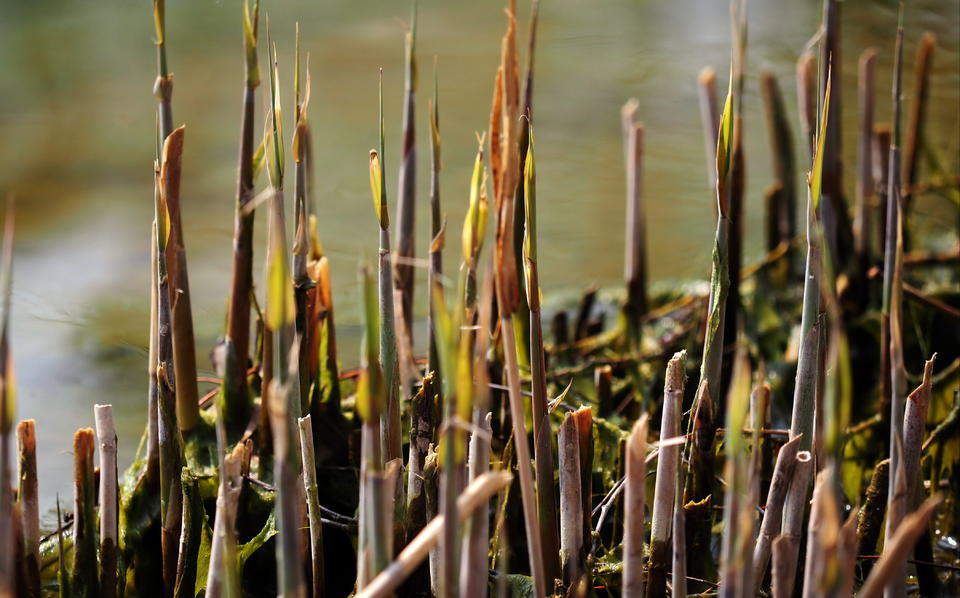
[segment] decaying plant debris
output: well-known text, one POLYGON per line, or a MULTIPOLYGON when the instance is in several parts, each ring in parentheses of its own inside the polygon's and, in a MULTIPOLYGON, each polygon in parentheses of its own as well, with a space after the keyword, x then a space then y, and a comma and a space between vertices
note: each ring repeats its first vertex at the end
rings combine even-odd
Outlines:
POLYGON ((579 304, 544 313, 540 290, 537 211, 550 210, 550 197, 537 197, 533 66, 540 2, 533 0, 522 77, 516 1, 509 0, 487 132, 480 133, 458 268, 440 262, 444 245, 455 233, 441 216, 441 100, 435 75, 429 109, 431 172, 429 239, 414 239, 417 197, 416 8, 406 34, 404 94, 380 94, 379 137, 369 155, 369 178, 379 233, 376 267, 360 265, 362 349, 358 360, 338 353, 329 264, 317 235, 316 221, 336 215, 312 187, 309 57, 301 57, 297 27, 292 145, 294 172, 293 210, 284 205, 287 153, 277 51, 258 0, 244 0, 241 12, 244 74, 231 286, 223 341, 211 352, 221 383, 214 397, 199 397, 185 242, 180 209, 180 170, 190 127, 175 128, 163 0, 153 0, 157 55, 157 144, 152 239, 148 422, 135 461, 120 477, 111 406, 95 407, 95 428, 76 432, 73 509, 51 534, 40 536, 35 422, 16 425, 18 468, 14 468, 15 383, 9 334, 13 255, 13 210, 6 217, 0 290, 0 596, 364 596, 758 596, 944 596, 960 594, 956 479, 960 460, 960 247, 955 239, 927 239, 913 225, 913 209, 928 194, 960 206, 960 177, 924 165, 924 120, 937 39, 928 34, 919 41, 912 97, 902 100, 904 7, 889 32, 895 59, 891 125, 875 124, 876 49, 861 54, 855 206, 845 198, 840 138, 841 2, 825 0, 821 33, 797 60, 798 117, 787 114, 782 83, 765 71, 760 78, 772 160, 774 186, 764 195, 766 257, 742 267, 745 165, 743 114, 748 52, 746 2, 733 0, 730 72, 724 102, 717 102, 715 70, 705 68, 698 80, 712 191, 702 202, 717 218, 709 286, 662 289, 647 284, 647 262, 661 248, 647 246, 645 210, 659 199, 643 194, 644 127, 637 102, 628 102, 621 113, 627 183, 624 299, 588 290, 579 304), (391 143, 384 136, 384 97, 404 104, 395 224, 385 182, 391 143), (428 244, 428 285, 415 294, 428 314, 425 346, 413 343, 416 245, 428 244), (253 288, 255 211, 267 210, 264 289, 253 288), (268 93, 262 142, 256 144, 256 94, 268 93), (794 128, 809 155, 793 155, 794 128), (804 169, 803 195, 793 187, 804 169))

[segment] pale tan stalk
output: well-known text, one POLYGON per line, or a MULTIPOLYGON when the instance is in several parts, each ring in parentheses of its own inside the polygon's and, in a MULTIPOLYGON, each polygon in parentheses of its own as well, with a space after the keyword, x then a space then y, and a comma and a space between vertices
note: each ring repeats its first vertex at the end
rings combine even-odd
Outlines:
MULTIPOLYGON (((439 515, 431 520, 423 530, 414 538, 407 545, 390 565, 367 584, 362 591, 358 592, 355 598, 376 598, 388 596, 413 572, 439 542, 443 526, 443 516, 439 515)), ((477 509, 485 505, 491 497, 510 482, 512 475, 506 472, 488 472, 475 480, 462 492, 457 502, 457 515, 460 521, 464 520, 477 509)))
POLYGON ((240 591, 240 581, 237 563, 237 549, 236 522, 240 495, 243 485, 241 471, 244 449, 243 444, 238 444, 223 459, 216 505, 216 513, 210 551, 207 578, 206 596, 210 598, 231 597, 238 596, 240 591))
POLYGON ((566 414, 559 430, 558 440, 560 492, 560 554, 564 585, 569 588, 573 587, 579 580, 583 572, 582 558, 583 540, 583 524, 580 467, 580 450, 576 423, 570 413, 566 414))
POLYGON ((645 413, 635 424, 627 440, 625 456, 626 461, 624 486, 625 490, 624 502, 623 567, 622 596, 626 598, 639 598, 643 596, 643 563, 645 487, 648 418, 645 413))
POLYGON ((799 451, 797 455, 792 478, 786 496, 780 537, 773 542, 774 572, 773 580, 775 595, 789 596, 793 595, 793 589, 800 544, 800 536, 808 494, 813 473, 814 461, 809 451, 799 451), (778 551, 777 543, 781 544, 778 551), (781 587, 775 587, 779 583, 781 587))
MULTIPOLYGON (((487 554, 489 543, 489 519, 485 510, 477 510, 470 516, 469 530, 464 539, 464 546, 462 552, 460 594, 465 598, 482 598, 485 594, 488 575, 487 554)), ((469 447, 469 483, 475 482, 489 470, 490 453, 491 413, 488 412, 480 421, 480 426, 472 435, 469 447)))
POLYGON ((802 136, 807 146, 807 156, 813 157, 815 150, 815 144, 817 109, 816 81, 817 65, 816 57, 811 52, 806 52, 799 57, 796 70, 798 107, 802 136))
POLYGON ((856 182, 856 208, 854 222, 855 247, 862 267, 866 267, 872 251, 873 218, 874 212, 872 204, 875 190, 873 166, 874 120, 875 67, 877 52, 875 48, 869 48, 860 55, 858 63, 859 129, 858 158, 858 174, 856 182))
POLYGON ((119 499, 117 459, 117 437, 114 425, 111 405, 94 405, 97 438, 99 442, 99 455, 100 477, 99 481, 100 531, 100 584, 101 598, 114 598, 117 594, 117 554, 119 537, 118 528, 118 503, 119 499))

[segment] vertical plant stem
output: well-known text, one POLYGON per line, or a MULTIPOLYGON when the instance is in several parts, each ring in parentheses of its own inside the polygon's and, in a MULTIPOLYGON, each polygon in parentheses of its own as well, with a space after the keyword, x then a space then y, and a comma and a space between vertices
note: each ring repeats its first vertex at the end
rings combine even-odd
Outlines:
POLYGON ((648 424, 647 414, 643 414, 634 425, 627 442, 625 455, 626 463, 626 475, 624 483, 624 498, 623 571, 622 592, 623 598, 639 598, 643 596, 644 583, 643 578, 645 483, 648 424))
POLYGON ((929 101, 930 75, 933 65, 933 59, 937 38, 934 33, 927 31, 922 36, 918 44, 914 72, 915 79, 913 101, 909 112, 905 143, 903 153, 903 184, 906 190, 903 200, 908 211, 912 203, 912 189, 916 183, 919 170, 919 158, 923 147, 926 113, 929 101))
MULTIPOLYGON (((889 468, 889 459, 884 459, 875 466, 870 482, 865 492, 863 505, 859 513, 856 532, 858 541, 857 554, 875 554, 882 529, 887 499, 889 468)), ((868 576, 873 565, 873 561, 868 559, 860 562, 860 575, 861 581, 868 576)))
POLYGON ((24 558, 24 577, 25 589, 30 597, 39 598, 41 589, 39 544, 40 540, 37 464, 36 459, 36 435, 34 419, 18 422, 17 431, 19 462, 19 473, 17 497, 19 510, 22 550, 24 558))
POLYGON ((801 135, 806 144, 808 157, 814 155, 816 143, 815 139, 816 133, 817 104, 816 81, 817 65, 816 58, 811 52, 804 52, 797 61, 796 78, 799 117, 801 125, 801 135))
POLYGON ((92 428, 79 429, 74 436, 74 457, 75 461, 74 476, 75 505, 74 512, 74 545, 71 575, 71 587, 75 597, 92 598, 99 595, 98 584, 96 514, 94 480, 94 434, 92 428))
MULTIPOLYGON (((886 329, 886 340, 889 344, 889 402, 890 416, 889 441, 890 461, 888 481, 887 514, 885 530, 885 545, 890 543, 905 513, 905 480, 902 468, 902 440, 904 397, 906 390, 905 372, 903 362, 901 330, 901 301, 903 237, 900 148, 901 92, 902 86, 903 4, 901 1, 895 48, 895 60, 892 103, 894 114, 888 166, 888 177, 887 222, 884 259, 883 300, 880 325, 886 329)), ((885 598, 896 598, 905 594, 905 562, 891 564, 896 569, 884 589, 885 598)))
POLYGON ((701 121, 704 131, 705 149, 707 164, 708 187, 713 188, 716 183, 717 175, 716 164, 717 132, 719 128, 719 118, 720 114, 716 90, 716 71, 710 66, 702 68, 698 76, 698 92, 701 121))
POLYGON ((525 227, 523 252, 530 335, 529 341, 532 397, 531 401, 534 443, 534 455, 538 512, 542 548, 544 552, 544 569, 548 579, 560 577, 561 569, 557 523, 556 487, 554 483, 554 462, 552 448, 552 433, 549 416, 546 383, 546 366, 543 339, 539 278, 538 274, 536 172, 533 137, 533 132, 531 127, 524 171, 525 227))
POLYGON ((170 221, 168 215, 168 190, 179 189, 180 162, 182 154, 183 127, 168 136, 164 144, 159 174, 160 204, 158 208, 157 230, 158 318, 157 366, 158 406, 158 441, 159 447, 161 543, 163 580, 165 595, 171 595, 174 591, 182 513, 181 503, 180 472, 183 461, 182 442, 177 421, 177 399, 174 372, 173 346, 171 337, 172 327, 168 269, 170 221))
POLYGON ((877 51, 873 48, 869 48, 860 55, 858 64, 859 128, 858 151, 858 174, 856 184, 856 207, 854 225, 855 249, 858 255, 861 270, 865 270, 871 259, 873 227, 872 219, 873 215, 872 203, 875 189, 873 168, 875 69, 877 51))
POLYGON ((118 527, 118 504, 119 498, 117 460, 117 436, 114 426, 111 405, 96 405, 94 409, 97 435, 100 449, 99 511, 100 525, 100 597, 105 598, 115 598, 117 594, 117 565, 119 532, 118 527))
POLYGON ((771 221, 770 232, 775 234, 768 237, 767 244, 768 250, 772 250, 782 242, 790 243, 796 234, 797 225, 796 220, 797 205, 796 192, 796 163, 792 136, 781 89, 773 73, 765 70, 761 72, 761 87, 769 135, 774 178, 774 185, 778 187, 774 205, 769 208, 768 217, 771 221))
MULTIPOLYGON (((410 28, 405 34, 405 60, 404 93, 402 128, 403 134, 400 158, 397 209, 396 255, 398 259, 395 271, 396 291, 400 297, 400 309, 397 326, 406 333, 400 335, 406 342, 410 341, 413 328, 414 269, 412 262, 415 255, 416 173, 415 98, 417 79, 417 70, 415 49, 416 35, 416 3, 414 2, 412 11, 410 28)), ((412 356, 412 345, 402 352, 412 356)))
MULTIPOLYGON (((469 531, 464 540, 464 548, 462 554, 460 595, 466 598, 480 598, 485 595, 488 575, 487 556, 489 545, 489 516, 486 509, 478 509, 470 517, 469 531)), ((488 472, 490 455, 491 415, 489 411, 482 419, 480 425, 472 435, 469 448, 469 481, 471 485, 488 472)))
POLYGON ((584 572, 582 559, 583 541, 583 517, 581 492, 582 482, 581 478, 579 437, 574 418, 568 412, 560 426, 558 439, 560 491, 560 551, 564 585, 569 588, 575 588, 584 572))
POLYGON ((300 447, 303 466, 303 479, 307 500, 307 507, 310 530, 311 564, 311 598, 323 598, 325 581, 323 533, 318 492, 314 443, 312 432, 311 416, 309 414, 298 419, 300 447))
POLYGON ((246 209, 254 196, 254 136, 256 101, 256 90, 261 82, 257 58, 257 48, 259 13, 259 0, 255 0, 252 13, 246 0, 242 8, 245 57, 244 65, 245 69, 238 163, 238 175, 234 222, 232 277, 227 318, 226 338, 232 345, 233 356, 228 356, 225 362, 228 366, 224 379, 224 391, 221 395, 218 410, 224 420, 228 439, 237 440, 247 424, 252 403, 247 383, 246 371, 249 355, 251 297, 253 281, 253 247, 254 213, 246 209))
POLYGON ((673 355, 667 365, 665 380, 660 432, 660 443, 651 520, 651 542, 647 576, 646 596, 651 597, 665 596, 667 572, 670 564, 672 526, 674 517, 675 498, 677 490, 679 446, 664 446, 665 442, 680 435, 680 423, 685 380, 685 368, 686 352, 682 351, 673 355))
POLYGON ((627 336, 630 348, 636 351, 640 346, 640 318, 647 310, 647 292, 646 287, 647 269, 645 216, 642 198, 642 173, 644 128, 642 124, 634 122, 634 114, 627 115, 629 103, 624 109, 627 143, 626 151, 627 189, 625 277, 627 297, 624 307, 627 323, 627 336))
POLYGON ((795 581, 805 507, 813 473, 814 462, 811 453, 805 449, 797 453, 796 462, 787 492, 780 535, 772 544, 773 569, 772 580, 772 591, 774 596, 792 596, 795 581))

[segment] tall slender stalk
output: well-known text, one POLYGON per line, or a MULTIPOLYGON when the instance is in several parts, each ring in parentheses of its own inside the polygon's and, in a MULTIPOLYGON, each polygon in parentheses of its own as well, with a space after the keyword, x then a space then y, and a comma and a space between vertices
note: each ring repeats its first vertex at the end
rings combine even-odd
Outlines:
POLYGON ((394 280, 390 245, 389 220, 384 177, 384 148, 382 71, 381 69, 379 93, 379 150, 370 150, 370 174, 375 210, 379 225, 378 292, 379 292, 380 344, 379 358, 383 374, 386 394, 386 409, 382 415, 381 430, 384 460, 388 461, 401 457, 402 442, 400 416, 397 344, 394 311, 394 280))
MULTIPOLYGON (((470 519, 468 535, 464 539, 464 546, 462 554, 460 595, 466 598, 479 598, 483 596, 487 583, 487 556, 489 545, 489 517, 486 510, 480 509, 473 513, 470 519)), ((473 483, 489 471, 491 422, 491 414, 488 412, 472 435, 469 447, 469 482, 473 483)))
MULTIPOLYGON (((537 501, 542 544, 545 560, 545 574, 552 580, 561 572, 554 567, 558 564, 555 557, 560 549, 556 515, 557 511, 556 492, 553 473, 554 463, 546 384, 546 366, 542 327, 541 294, 538 271, 536 174, 533 127, 529 131, 529 141, 524 168, 525 225, 523 251, 526 295, 529 312, 531 382, 532 396, 531 400, 534 444, 534 460, 536 479, 537 501)), ((574 580, 565 575, 565 581, 569 584, 574 580)))
POLYGON ((12 291, 12 267, 14 220, 12 204, 8 202, 4 229, 0 271, 0 598, 13 598, 15 589, 15 561, 16 545, 10 450, 10 438, 16 411, 15 399, 16 395, 14 370, 9 338, 12 291))
MULTIPOLYGON (((881 316, 881 325, 884 332, 881 341, 888 345, 890 390, 889 401, 890 418, 889 438, 890 464, 888 481, 887 514, 885 530, 885 544, 890 543, 905 513, 906 504, 898 486, 905 481, 901 469, 904 396, 906 389, 905 371, 903 362, 901 330, 901 300, 903 245, 903 234, 901 184, 900 139, 903 36, 903 3, 901 2, 895 46, 895 58, 893 88, 893 121, 888 170, 887 219, 884 260, 883 298, 881 316)), ((888 598, 895 598, 905 593, 905 562, 893 565, 896 569, 886 586, 883 594, 888 598)), ((881 372, 880 376, 887 376, 887 372, 881 372)))
POLYGON ((234 354, 226 358, 227 370, 224 377, 223 391, 219 397, 218 412, 223 417, 229 440, 237 440, 248 423, 252 402, 247 383, 246 371, 249 357, 251 295, 252 287, 254 213, 247 209, 254 196, 254 180, 255 176, 253 135, 255 127, 256 91, 260 83, 257 49, 259 16, 259 0, 255 0, 251 12, 249 0, 245 0, 242 8, 245 76, 243 95, 238 164, 238 177, 234 221, 232 275, 225 337, 234 354))
POLYGON ((622 595, 626 598, 639 598, 643 596, 643 555, 646 460, 648 425, 648 416, 644 413, 633 427, 627 440, 625 456, 626 468, 624 504, 623 565, 622 595))
POLYGON ((168 135, 164 144, 158 177, 159 201, 156 221, 158 293, 158 340, 157 344, 158 432, 160 479, 160 503, 161 537, 164 589, 168 595, 174 591, 182 513, 182 494, 180 484, 180 473, 183 462, 182 440, 178 426, 174 371, 173 346, 171 337, 172 323, 169 287, 168 262, 170 255, 168 248, 171 227, 168 215, 168 194, 178 193, 183 143, 183 127, 168 135))
POLYGON ((397 261, 395 268, 395 291, 399 296, 399 309, 397 327, 404 332, 398 336, 409 345, 401 353, 412 356, 413 305, 414 291, 414 268, 412 262, 415 255, 416 179, 416 148, 415 101, 417 82, 417 69, 415 48, 416 36, 417 6, 413 1, 410 27, 405 36, 405 62, 403 115, 402 126, 402 145, 400 157, 397 209, 396 253, 397 261))
POLYGON ((380 426, 381 416, 386 406, 383 372, 380 367, 379 352, 380 325, 376 295, 368 267, 364 264, 359 271, 362 291, 362 313, 364 324, 364 334, 361 347, 360 374, 357 385, 357 413, 362 421, 361 441, 360 498, 358 550, 358 570, 357 589, 362 590, 378 571, 378 565, 385 565, 386 551, 382 545, 386 540, 387 530, 376 528, 380 519, 370 512, 367 503, 381 504, 384 500, 376 493, 379 486, 369 484, 369 478, 383 468, 383 455, 380 437, 380 426))
POLYGON ((919 159, 924 140, 924 135, 927 106, 929 102, 930 76, 937 39, 934 33, 927 31, 922 36, 918 45, 914 70, 915 82, 914 86, 913 101, 909 112, 905 144, 903 152, 903 169, 902 180, 906 191, 903 199, 908 211, 911 204, 912 189, 916 183, 919 169, 919 159))
POLYGON ((75 504, 74 511, 74 546, 71 573, 71 587, 74 595, 86 598, 92 598, 99 595, 98 584, 97 549, 96 514, 93 459, 95 438, 93 430, 88 428, 78 430, 75 434, 73 445, 75 462, 74 475, 75 504))
POLYGON ((322 598, 324 594, 325 579, 324 564, 324 553, 322 521, 319 502, 313 433, 310 414, 298 419, 299 437, 301 454, 303 466, 303 482, 307 499, 307 506, 310 534, 311 566, 311 598, 322 598))
POLYGON ((534 483, 529 466, 530 458, 520 386, 520 374, 516 337, 509 333, 513 326, 512 317, 519 307, 521 296, 518 281, 519 268, 516 262, 514 194, 519 178, 519 166, 517 149, 518 85, 515 25, 515 0, 511 0, 507 30, 502 42, 501 62, 495 94, 491 133, 491 162, 499 162, 494 169, 494 182, 496 189, 497 230, 494 260, 497 300, 500 323, 514 442, 520 479, 521 495, 531 572, 534 580, 534 598, 541 598, 545 595, 547 583, 545 571, 539 519, 535 502, 534 483))
POLYGON ((119 536, 118 521, 118 506, 119 496, 117 462, 117 437, 114 425, 111 405, 96 405, 94 409, 97 435, 99 442, 99 465, 100 469, 99 490, 99 502, 100 535, 99 540, 100 562, 100 576, 99 580, 100 594, 101 598, 114 598, 118 595, 117 580, 118 567, 117 554, 119 536))
POLYGON ((772 251, 780 243, 790 243, 796 234, 796 162, 794 152, 793 140, 781 90, 776 78, 770 71, 761 71, 761 87, 769 136, 774 177, 774 184, 777 188, 772 204, 768 206, 769 232, 771 233, 767 240, 767 249, 772 251))
POLYGON ((824 33, 821 49, 819 77, 819 88, 820 104, 835 117, 827 122, 826 130, 819 134, 824 137, 823 147, 822 184, 823 203, 821 213, 823 232, 831 261, 836 265, 835 270, 839 271, 841 266, 846 265, 852 245, 852 229, 844 196, 841 133, 841 85, 836 85, 827 93, 831 73, 841 73, 841 3, 837 0, 824 0, 822 25, 824 33))
POLYGON ((673 523, 679 464, 679 446, 665 446, 665 442, 680 436, 680 424, 685 381, 685 368, 686 352, 682 351, 673 355, 667 365, 665 379, 660 431, 660 444, 651 519, 651 542, 647 573, 646 596, 651 597, 666 596, 666 573, 670 567, 671 541, 671 533, 678 533, 670 528, 673 523))
POLYGON ((642 198, 642 171, 644 126, 640 123, 635 122, 635 110, 630 110, 636 106, 635 100, 627 103, 622 111, 626 138, 627 205, 626 211, 625 276, 627 295, 624 310, 627 322, 627 335, 630 348, 636 351, 640 346, 640 318, 647 310, 647 288, 646 224, 642 198))
POLYGON ((873 227, 872 217, 874 212, 872 204, 875 189, 873 168, 875 69, 877 51, 873 48, 869 48, 860 55, 858 65, 859 127, 858 150, 858 172, 856 184, 856 207, 854 225, 855 249, 858 255, 861 269, 865 269, 871 259, 873 227))

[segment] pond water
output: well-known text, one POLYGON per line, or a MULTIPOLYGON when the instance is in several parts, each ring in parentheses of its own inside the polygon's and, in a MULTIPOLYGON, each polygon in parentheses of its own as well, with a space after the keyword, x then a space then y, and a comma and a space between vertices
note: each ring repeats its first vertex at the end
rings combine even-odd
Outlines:
MULTIPOLYGON (((20 418, 37 418, 42 502, 50 507, 56 494, 70 498, 71 436, 76 427, 91 425, 93 403, 114 404, 123 466, 131 460, 145 419, 149 223, 152 216, 153 105, 154 56, 149 2, 7 2, 0 18, 0 115, 5 142, 0 145, 0 191, 17 196, 17 233, 12 342, 18 377, 20 418)), ((702 66, 716 66, 722 94, 730 51, 727 2, 608 0, 602 3, 543 0, 535 97, 542 281, 546 292, 575 291, 590 285, 616 286, 622 275, 624 192, 619 107, 635 95, 646 128, 645 181, 652 279, 660 282, 707 277, 713 230, 712 194, 708 188, 695 82, 702 66)), ((374 256, 377 232, 368 191, 367 150, 375 145, 377 70, 384 66, 388 185, 394 207, 402 86, 403 34, 409 17, 407 3, 384 0, 316 2, 291 0, 265 4, 280 57, 286 117, 291 116, 294 21, 301 21, 304 49, 310 53, 320 235, 331 258, 344 364, 355 364, 358 321, 356 267, 361 255, 374 256)), ((167 7, 169 58, 175 76, 174 119, 187 125, 183 189, 183 211, 200 356, 204 357, 223 327, 229 272, 242 70, 239 0, 171 0, 167 7)), ((427 193, 426 100, 432 91, 432 57, 438 56, 443 155, 442 194, 452 238, 457 239, 465 207, 476 132, 485 128, 504 21, 501 1, 420 1, 417 45, 420 73, 417 133, 421 147, 418 185, 422 207, 427 193)), ((779 0, 751 3, 745 107, 748 191, 745 223, 747 260, 761 251, 762 191, 772 180, 757 74, 764 67, 779 77, 791 116, 796 114, 793 76, 796 58, 819 24, 820 2, 779 0)), ((906 22, 906 61, 909 69, 920 32, 930 30, 938 35, 930 109, 929 144, 956 168, 960 93, 960 0, 910 1, 906 22)), ((869 45, 878 48, 878 121, 888 120, 896 2, 844 2, 843 73, 845 148, 849 173, 855 164, 856 56, 869 45)), ((951 231, 940 204, 919 205, 916 216, 934 231, 951 231)), ((420 207, 418 253, 427 251, 425 209, 420 207)), ((519 30, 524 43, 529 6, 521 1, 519 30)), ((201 375, 210 375, 208 359, 201 358, 201 375)), ((459 244, 449 243, 448 264, 459 244)))

